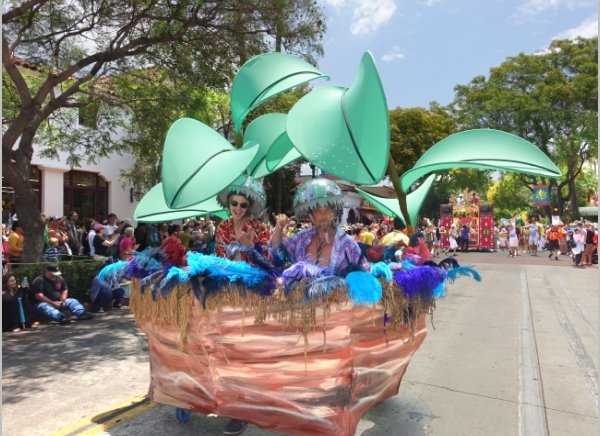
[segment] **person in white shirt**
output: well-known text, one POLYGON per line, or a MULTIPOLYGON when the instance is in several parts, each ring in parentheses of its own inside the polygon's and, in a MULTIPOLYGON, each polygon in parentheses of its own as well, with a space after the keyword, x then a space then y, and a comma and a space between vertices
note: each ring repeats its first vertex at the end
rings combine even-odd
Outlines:
POLYGON ((574 266, 580 268, 585 267, 581 263, 585 246, 586 235, 586 231, 583 227, 582 223, 577 222, 577 228, 573 232, 573 238, 574 246, 572 250, 574 257, 574 266))
POLYGON ((529 253, 534 256, 537 256, 538 245, 539 239, 539 227, 534 218, 529 225, 529 238, 528 243, 529 249, 529 253))
POLYGON ((86 237, 84 242, 84 254, 86 254, 90 256, 94 256, 95 255, 95 251, 93 243, 94 238, 96 234, 95 227, 97 223, 96 221, 92 219, 88 224, 89 225, 89 229, 86 237), (85 246, 86 244, 87 246, 86 248, 85 246))
POLYGON ((118 227, 116 223, 118 218, 116 214, 112 213, 108 214, 108 218, 107 222, 104 226, 105 232, 105 236, 109 239, 111 238, 113 234, 117 231, 118 227))

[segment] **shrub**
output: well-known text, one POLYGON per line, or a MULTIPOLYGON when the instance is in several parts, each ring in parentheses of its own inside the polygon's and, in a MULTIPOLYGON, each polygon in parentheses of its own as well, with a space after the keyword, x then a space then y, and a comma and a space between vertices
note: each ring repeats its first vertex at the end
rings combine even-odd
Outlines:
MULTIPOLYGON (((93 279, 102 268, 105 262, 89 258, 89 259, 70 261, 61 261, 57 262, 63 277, 66 281, 69 292, 69 297, 76 298, 81 302, 88 301, 87 291, 90 289, 93 279)), ((17 279, 17 283, 21 283, 23 277, 28 277, 29 284, 37 277, 43 273, 47 265, 57 263, 42 262, 41 263, 20 265, 12 270, 17 279)))

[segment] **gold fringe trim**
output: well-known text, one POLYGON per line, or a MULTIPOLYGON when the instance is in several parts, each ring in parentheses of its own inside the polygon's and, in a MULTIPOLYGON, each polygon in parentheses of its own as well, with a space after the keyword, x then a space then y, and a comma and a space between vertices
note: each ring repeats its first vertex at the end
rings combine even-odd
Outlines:
MULTIPOLYGON (((320 328, 323 333, 324 350, 326 350, 326 323, 331 313, 332 309, 336 311, 343 310, 350 302, 347 289, 337 289, 322 295, 321 299, 305 300, 304 283, 299 283, 286 298, 279 293, 269 297, 263 297, 243 288, 235 287, 224 287, 217 293, 210 295, 206 300, 206 309, 195 299, 190 285, 179 285, 170 292, 166 298, 159 293, 157 299, 153 301, 150 289, 141 294, 139 280, 133 279, 131 285, 130 308, 134 315, 136 323, 140 328, 147 322, 159 323, 179 330, 178 348, 184 349, 187 343, 187 335, 193 309, 201 319, 206 318, 208 311, 217 313, 217 327, 222 308, 228 306, 242 309, 242 336, 244 332, 244 325, 246 314, 254 314, 254 325, 261 325, 270 319, 276 320, 286 328, 293 328, 304 337, 305 355, 308 350, 308 335, 320 328), (316 321, 322 318, 322 325, 318 326, 316 321)), ((397 332, 402 329, 408 330, 411 342, 416 332, 417 320, 421 314, 426 313, 432 317, 435 306, 435 299, 423 300, 419 298, 407 298, 394 282, 387 283, 381 279, 383 291, 382 306, 388 317, 386 332, 397 332)), ((373 305, 373 323, 375 323, 377 312, 382 310, 379 305, 373 305)))

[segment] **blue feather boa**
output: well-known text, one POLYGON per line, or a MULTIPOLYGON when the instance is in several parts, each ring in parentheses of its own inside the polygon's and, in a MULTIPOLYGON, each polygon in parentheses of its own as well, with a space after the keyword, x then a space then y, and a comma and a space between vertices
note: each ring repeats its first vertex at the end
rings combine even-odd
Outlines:
POLYGON ((380 302, 383 294, 381 284, 378 279, 382 278, 387 282, 394 280, 408 298, 419 297, 423 299, 440 298, 445 295, 447 281, 453 282, 457 277, 469 276, 480 282, 481 276, 474 268, 457 266, 449 270, 434 266, 419 266, 408 260, 404 260, 400 263, 390 263, 380 262, 372 264, 370 272, 357 271, 347 272, 345 278, 327 268, 322 269, 315 265, 307 262, 296 262, 281 273, 265 260, 252 248, 233 243, 228 249, 231 254, 241 253, 255 260, 256 266, 242 261, 233 261, 215 256, 192 252, 187 253, 187 267, 179 267, 165 265, 163 255, 158 248, 147 249, 140 253, 136 253, 133 259, 127 262, 123 261, 107 265, 97 274, 100 280, 108 284, 113 279, 120 281, 125 278, 140 278, 141 293, 150 288, 154 299, 158 298, 159 294, 165 297, 178 285, 189 283, 196 298, 204 303, 207 296, 218 291, 222 288, 232 285, 263 296, 270 296, 276 288, 277 279, 282 282, 286 295, 299 282, 305 283, 306 299, 318 299, 335 289, 348 289, 350 299, 356 304, 371 304, 380 302))
POLYGON ((348 286, 350 297, 355 304, 371 304, 379 302, 381 300, 383 293, 381 284, 374 276, 367 272, 361 271, 353 271, 346 275, 345 280, 348 286))

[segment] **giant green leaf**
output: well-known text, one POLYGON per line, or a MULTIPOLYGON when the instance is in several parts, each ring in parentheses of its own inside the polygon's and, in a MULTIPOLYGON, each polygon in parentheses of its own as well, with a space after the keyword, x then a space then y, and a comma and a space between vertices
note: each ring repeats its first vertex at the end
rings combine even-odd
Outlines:
POLYGON ((236 131, 240 131, 243 121, 249 112, 267 100, 285 91, 318 78, 328 78, 312 65, 298 57, 283 53, 274 52, 253 57, 240 68, 233 81, 230 96, 232 117, 236 131))
POLYGON ((168 207, 164 199, 162 183, 159 183, 152 188, 139 202, 134 213, 134 218, 136 221, 153 223, 158 222, 164 222, 183 219, 210 214, 218 216, 222 218, 228 218, 228 213, 218 202, 215 196, 196 204, 180 209, 172 209, 168 207))
POLYGON ((253 160, 249 165, 246 173, 256 178, 263 177, 274 172, 280 168, 301 157, 301 154, 294 148, 285 131, 287 114, 273 113, 263 115, 257 118, 248 125, 244 132, 244 141, 251 146, 255 143, 259 143, 259 150, 253 160))
POLYGON ((162 184, 166 205, 171 208, 176 209, 196 204, 213 196, 228 186, 244 172, 258 151, 258 145, 248 146, 237 150, 221 135, 210 127, 196 120, 188 118, 182 118, 173 123, 167 134, 163 151, 162 174, 162 184))
POLYGON ((415 163, 414 167, 404 173, 400 178, 402 190, 406 192, 414 182, 425 175, 436 171, 457 168, 469 168, 515 172, 551 177, 561 177, 561 171, 540 149, 526 140, 515 135, 492 129, 474 129, 453 134, 435 144, 415 163))
MULTIPOLYGON (((407 195, 407 207, 411 223, 417 223, 417 218, 427 194, 431 187, 435 178, 435 174, 431 174, 419 187, 407 195)), ((400 209, 398 198, 385 198, 369 193, 358 188, 356 188, 360 195, 370 203, 374 205, 377 210, 388 216, 395 216, 401 218, 405 223, 408 222, 404 217, 400 209)))
POLYGON ((366 52, 362 58, 356 80, 350 88, 328 86, 311 91, 297 102, 289 112, 287 120, 287 133, 294 146, 306 159, 326 172, 353 183, 368 185, 378 183, 385 174, 389 153, 389 118, 385 94, 371 53, 366 52))

